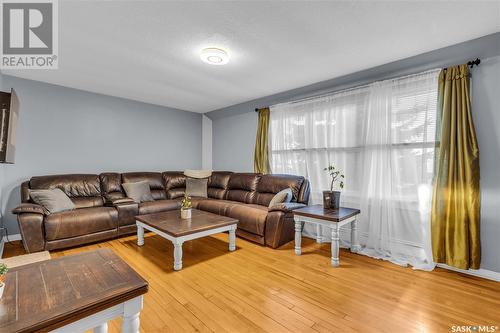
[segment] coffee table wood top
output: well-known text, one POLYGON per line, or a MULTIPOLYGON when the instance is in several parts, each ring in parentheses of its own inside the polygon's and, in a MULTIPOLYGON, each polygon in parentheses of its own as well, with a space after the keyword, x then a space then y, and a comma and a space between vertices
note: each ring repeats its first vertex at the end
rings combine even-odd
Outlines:
POLYGON ((148 289, 148 283, 110 249, 100 249, 73 255, 39 262, 13 268, 6 274, 6 283, 3 296, 0 300, 0 332, 21 332, 50 331, 134 298, 146 293, 148 289))
POLYGON ((194 209, 192 209, 192 215, 191 219, 181 219, 179 210, 170 211, 137 216, 136 220, 170 235, 174 237, 179 237, 200 232, 238 223, 237 219, 232 218, 194 209))
POLYGON ((296 215, 302 216, 324 220, 334 222, 340 222, 344 220, 354 216, 360 214, 360 210, 351 208, 341 207, 338 209, 325 209, 321 204, 303 207, 292 211, 296 215))

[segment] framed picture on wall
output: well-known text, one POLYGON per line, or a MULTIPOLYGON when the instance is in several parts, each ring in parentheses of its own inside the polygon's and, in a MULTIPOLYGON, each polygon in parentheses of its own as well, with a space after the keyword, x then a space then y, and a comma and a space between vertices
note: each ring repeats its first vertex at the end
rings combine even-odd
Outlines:
POLYGON ((0 92, 0 163, 14 163, 16 130, 18 117, 18 100, 14 90, 12 88, 10 92, 0 92))

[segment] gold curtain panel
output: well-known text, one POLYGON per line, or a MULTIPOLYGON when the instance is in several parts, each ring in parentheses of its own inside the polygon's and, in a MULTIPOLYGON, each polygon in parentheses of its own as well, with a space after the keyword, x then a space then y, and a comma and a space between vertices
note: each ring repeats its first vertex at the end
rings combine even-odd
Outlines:
POLYGON ((263 108, 258 110, 258 125, 256 139, 254 159, 254 172, 266 174, 271 173, 270 168, 268 150, 268 134, 269 130, 270 108, 263 108))
POLYGON ((440 144, 436 158, 437 167, 434 186, 431 220, 433 255, 435 263, 442 263, 462 269, 479 269, 481 257, 480 238, 480 192, 479 151, 471 111, 469 67, 465 64, 442 70, 439 77, 438 98, 438 115, 441 120, 440 132, 438 132, 440 144))

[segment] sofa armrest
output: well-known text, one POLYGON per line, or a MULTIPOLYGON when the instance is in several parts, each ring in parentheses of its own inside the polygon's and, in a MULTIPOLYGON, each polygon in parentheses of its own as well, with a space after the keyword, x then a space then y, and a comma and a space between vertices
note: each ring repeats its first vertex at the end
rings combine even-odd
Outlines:
POLYGON ((44 217, 43 213, 23 212, 21 213, 17 213, 17 218, 23 245, 27 253, 30 253, 42 251, 45 249, 45 245, 44 224, 43 226, 44 217))
POLYGON ((44 215, 46 212, 44 208, 41 205, 29 203, 23 203, 18 206, 12 210, 12 213, 17 215, 20 214, 27 213, 40 214, 44 215))
POLYGON ((286 243, 294 239, 295 231, 295 227, 293 214, 290 210, 286 211, 280 210, 276 210, 274 211, 269 211, 267 215, 265 229, 265 244, 273 248, 277 248, 286 243))
POLYGON ((306 207, 306 205, 301 203, 291 202, 289 203, 282 203, 275 205, 270 208, 269 209, 270 212, 276 211, 280 211, 285 212, 285 213, 290 212, 295 209, 306 207))
POLYGON ((126 197, 122 197, 124 198, 119 198, 109 199, 106 201, 106 205, 109 206, 116 206, 124 204, 133 204, 135 203, 133 199, 126 197))
POLYGON ((112 206, 116 208, 118 212, 118 221, 119 227, 135 224, 135 218, 139 213, 139 204, 135 202, 129 198, 123 198, 114 200, 112 206))

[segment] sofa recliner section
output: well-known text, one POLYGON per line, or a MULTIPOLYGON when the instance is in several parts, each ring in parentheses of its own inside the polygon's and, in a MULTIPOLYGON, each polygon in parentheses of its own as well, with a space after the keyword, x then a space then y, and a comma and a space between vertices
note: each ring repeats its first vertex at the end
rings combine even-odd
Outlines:
MULTIPOLYGON (((12 210, 17 216, 24 247, 29 252, 60 249, 108 239, 136 232, 135 216, 179 209, 185 190, 186 178, 181 171, 158 172, 103 173, 99 175, 80 174, 33 177, 21 186, 21 205, 12 210), (76 204, 76 210, 49 214, 40 206, 35 204, 30 200, 29 193, 30 189, 52 189, 59 188, 76 204), (123 182, 148 181, 154 201, 138 203, 127 197, 122 187, 123 182)), ((239 220, 237 235, 248 240, 276 248, 292 240, 294 236, 293 209, 306 206, 309 196, 309 183, 304 177, 288 175, 264 175, 253 173, 234 173, 226 171, 217 171, 208 179, 207 198, 192 197, 194 208, 225 216, 233 217, 239 220), (275 193, 289 187, 294 195, 291 203, 268 206, 275 193)))

